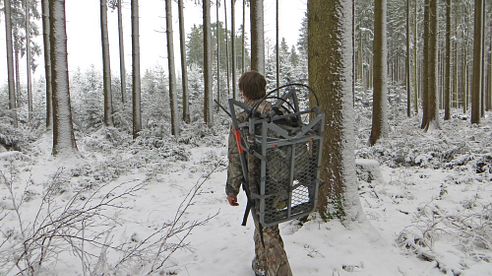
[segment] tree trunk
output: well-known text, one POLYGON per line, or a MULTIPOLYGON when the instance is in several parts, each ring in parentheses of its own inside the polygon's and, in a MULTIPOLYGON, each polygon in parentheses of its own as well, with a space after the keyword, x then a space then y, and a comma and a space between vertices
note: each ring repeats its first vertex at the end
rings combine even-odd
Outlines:
POLYGON ((387 73, 386 64, 387 64, 386 49, 387 45, 386 40, 386 0, 374 0, 374 12, 375 16, 374 23, 374 44, 373 48, 374 56, 374 62, 373 66, 374 76, 373 81, 374 85, 373 94, 372 127, 369 143, 372 146, 382 137, 386 136, 388 131, 386 109, 387 111, 387 102, 386 71, 387 73))
POLYGON ((17 105, 14 75, 13 45, 12 38, 12 28, 11 5, 10 0, 4 0, 4 13, 5 17, 6 39, 6 44, 8 76, 9 105, 10 117, 11 115, 13 126, 18 127, 17 113, 16 109, 17 105))
POLYGON ((415 0, 414 21, 414 106, 415 114, 418 115, 418 110, 419 104, 418 106, 419 90, 420 92, 419 86, 418 69, 419 61, 417 53, 418 51, 418 35, 417 30, 418 20, 417 1, 419 0, 415 0))
MULTIPOLYGON (((279 46, 280 42, 279 37, 279 0, 276 0, 276 43, 275 47, 276 53, 275 52, 276 60, 276 87, 280 87, 280 69, 279 50, 279 46)), ((279 96, 279 92, 281 91, 277 91, 277 96, 279 96)))
POLYGON ((131 0, 131 11, 132 33, 132 72, 133 70, 132 79, 132 95, 133 103, 132 101, 133 119, 133 137, 137 138, 142 128, 141 109, 141 90, 140 67, 140 53, 139 30, 139 10, 138 12, 139 0, 131 0))
POLYGON ((126 75, 125 60, 124 43, 123 32, 122 11, 121 0, 118 0, 117 6, 118 20, 118 27, 119 49, 119 54, 120 76, 120 87, 123 106, 126 102, 126 75))
POLYGON ((109 42, 108 38, 107 15, 107 0, 100 0, 100 15, 101 33, 102 53, 103 75, 104 115, 104 125, 107 127, 113 127, 112 110, 112 101, 111 80, 110 57, 109 42))
POLYGON ((227 89, 227 95, 230 95, 231 91, 230 86, 230 78, 229 59, 229 38, 228 29, 227 10, 227 0, 224 0, 224 25, 225 47, 225 53, 226 69, 227 89))
POLYGON ((482 45, 482 11, 483 5, 482 0, 475 0, 475 8, 474 31, 474 48, 473 55, 474 53, 473 66, 473 81, 472 96, 471 119, 471 124, 480 124, 480 106, 481 82, 482 45))
POLYGON ((236 56, 235 51, 236 53, 235 44, 235 0, 231 0, 231 71, 232 87, 232 91, 233 97, 235 100, 237 96, 236 93, 236 56))
POLYGON ((31 60, 30 37, 30 12, 28 0, 24 0, 25 10, 25 29, 26 49, 25 47, 26 55, 26 85, 28 100, 28 119, 29 123, 32 120, 33 106, 32 83, 31 64, 31 60))
MULTIPOLYGON (((222 103, 221 100, 221 91, 220 89, 221 87, 220 82, 221 84, 220 71, 220 56, 221 58, 220 51, 220 40, 221 42, 220 35, 219 26, 220 21, 219 16, 219 7, 220 1, 216 1, 216 37, 217 45, 216 56, 217 60, 216 64, 217 68, 216 67, 217 73, 217 93, 216 98, 217 96, 217 102, 222 103)), ((220 106, 216 106, 217 111, 219 111, 220 106)))
POLYGON ((204 77, 204 121, 210 128, 213 124, 212 111, 212 78, 211 61, 212 55, 210 27, 210 0, 203 0, 203 24, 204 56, 204 71, 203 69, 204 77))
MULTIPOLYGON (((353 151, 355 145, 354 136, 351 84, 350 59, 348 54, 352 52, 351 45, 351 27, 343 22, 351 22, 352 0, 336 0, 332 1, 320 0, 308 0, 308 58, 309 84, 312 89, 318 93, 321 109, 325 114, 325 126, 320 176, 321 181, 318 199, 318 211, 323 218, 328 218, 336 216, 348 221, 355 221, 363 218, 357 191, 357 183, 355 175, 355 163, 353 151)), ((311 97, 311 105, 316 105, 311 97)))
POLYGON ((485 109, 484 100, 486 87, 485 78, 486 80, 485 73, 486 75, 485 64, 485 57, 486 59, 485 50, 486 46, 485 45, 486 34, 485 33, 485 28, 486 16, 485 18, 486 10, 485 1, 482 0, 482 41, 481 46, 482 50, 481 69, 481 75, 480 79, 481 79, 480 107, 480 114, 482 118, 485 116, 485 109))
POLYGON ((444 120, 449 120, 451 116, 450 111, 451 77, 450 78, 451 70, 451 0, 446 0, 446 46, 445 77, 444 100, 444 105, 445 113, 444 120))
POLYGON ((71 154, 77 151, 77 145, 75 139, 73 128, 70 98, 67 52, 67 42, 65 12, 65 0, 53 0, 49 2, 50 19, 49 17, 50 27, 50 49, 52 80, 53 127, 53 146, 52 155, 71 154))
MULTIPOLYGON (((20 53, 19 52, 20 45, 15 45, 18 43, 14 43, 14 56, 15 76, 15 86, 16 92, 17 108, 21 107, 22 103, 22 98, 21 94, 22 92, 20 76, 20 61, 19 57, 20 53)), ((14 41, 18 40, 18 38, 16 38, 15 34, 14 37, 14 41)))
POLYGON ((264 23, 263 19, 264 17, 263 0, 251 0, 250 5, 251 45, 251 69, 265 75, 265 68, 264 35, 264 23))
POLYGON ((243 11, 242 18, 242 40, 241 55, 242 65, 242 69, 241 73, 244 73, 245 71, 245 26, 246 20, 245 16, 246 4, 245 5, 246 0, 243 0, 243 6, 242 13, 243 11))
POLYGON ((432 128, 439 128, 438 113, 438 100, 437 95, 438 91, 437 86, 438 77, 437 72, 437 58, 438 60, 437 51, 438 29, 437 18, 438 20, 438 15, 437 0, 429 0, 429 15, 428 13, 429 27, 428 57, 428 61, 423 63, 429 65, 428 74, 428 91, 427 95, 428 99, 428 105, 427 118, 425 128, 426 131, 432 128))
POLYGON ((407 117, 411 117, 411 82, 410 78, 411 72, 410 60, 411 54, 410 41, 411 43, 410 34, 410 0, 407 0, 406 15, 406 24, 407 42, 406 46, 407 50, 406 61, 406 77, 407 99, 407 117))
POLYGON ((46 128, 51 130, 52 126, 53 115, 52 112, 52 84, 51 86, 52 78, 51 71, 50 48, 50 33, 49 10, 49 0, 42 0, 41 4, 42 8, 42 23, 43 29, 44 61, 45 65, 44 67, 45 71, 46 101, 46 128))
POLYGON ((169 82, 169 96, 171 115, 171 131, 172 135, 177 136, 179 135, 179 126, 177 112, 176 86, 176 77, 175 72, 174 53, 173 36, 172 21, 172 9, 171 0, 165 0, 166 18, 166 26, 167 48, 168 60, 169 82))
POLYGON ((180 44, 181 64, 182 88, 182 92, 183 110, 182 119, 185 123, 189 124, 191 121, 190 117, 189 104, 188 80, 187 66, 186 55, 186 48, 185 37, 186 35, 184 27, 184 23, 183 0, 178 0, 178 10, 179 24, 180 44))

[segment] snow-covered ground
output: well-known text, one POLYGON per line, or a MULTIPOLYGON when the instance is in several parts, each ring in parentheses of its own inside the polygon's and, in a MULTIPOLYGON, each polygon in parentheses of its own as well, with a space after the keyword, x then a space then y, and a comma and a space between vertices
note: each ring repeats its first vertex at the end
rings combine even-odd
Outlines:
MULTIPOLYGON (((0 275, 14 275, 25 266, 28 258, 36 268, 39 254, 48 252, 42 262, 41 275, 111 275, 143 275, 154 267, 156 275, 253 275, 250 266, 254 253, 252 222, 245 227, 240 225, 245 204, 244 194, 239 199, 240 207, 228 207, 224 194, 224 184, 226 176, 226 120, 220 120, 216 127, 207 129, 197 124, 186 128, 180 138, 143 136, 134 143, 130 136, 113 129, 102 129, 88 136, 78 138, 80 154, 73 158, 54 159, 50 157, 51 141, 49 135, 42 136, 21 153, 7 152, 0 153, 0 275), (11 185, 15 203, 5 183, 11 185), (23 257, 16 268, 14 261, 19 256, 23 257), (129 259, 116 266, 123 257, 130 255, 129 259)), ((365 110, 360 110, 356 123, 358 136, 356 150, 360 198, 367 220, 346 227, 336 220, 325 222, 316 217, 302 225, 298 222, 285 223, 280 226, 294 275, 492 275, 492 120, 489 112, 480 126, 471 126, 464 116, 455 116, 449 121, 441 121, 441 129, 426 133, 420 130, 418 117, 406 118, 392 111, 392 133, 372 149, 366 145, 370 129, 370 118, 365 110)))

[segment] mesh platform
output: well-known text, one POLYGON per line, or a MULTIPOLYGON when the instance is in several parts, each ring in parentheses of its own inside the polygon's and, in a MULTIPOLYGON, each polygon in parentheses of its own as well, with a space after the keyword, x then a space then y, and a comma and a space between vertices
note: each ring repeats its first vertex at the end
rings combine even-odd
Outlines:
MULTIPOLYGON (((233 126, 241 132, 241 145, 249 156, 248 161, 258 164, 260 180, 249 181, 251 196, 254 201, 254 207, 260 223, 264 226, 269 226, 308 215, 315 209, 319 183, 319 170, 324 120, 324 116, 317 108, 299 112, 296 91, 290 91, 281 98, 275 97, 271 103, 274 108, 281 109, 283 104, 288 106, 283 109, 288 111, 250 116, 247 122, 238 123, 235 117, 237 110, 246 109, 245 112, 251 112, 245 106, 231 99, 229 105, 233 115, 233 126), (310 118, 309 122, 302 122, 302 118, 310 118)), ((247 163, 242 161, 243 171, 247 175, 247 163)))

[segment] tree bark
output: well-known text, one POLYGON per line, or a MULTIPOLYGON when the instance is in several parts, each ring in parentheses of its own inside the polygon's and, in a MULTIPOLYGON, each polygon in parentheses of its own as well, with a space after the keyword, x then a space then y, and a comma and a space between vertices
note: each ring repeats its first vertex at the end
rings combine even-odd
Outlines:
POLYGON ((451 77, 450 78, 451 70, 451 0, 446 0, 446 46, 445 77, 444 100, 444 105, 445 113, 444 120, 449 120, 451 116, 450 111, 451 77))
POLYGON ((139 1, 137 0, 131 0, 131 11, 132 33, 132 72, 133 70, 132 79, 132 95, 133 103, 132 101, 133 119, 133 137, 137 138, 142 128, 141 109, 141 90, 140 67, 140 53, 139 30, 139 9, 138 11, 139 1))
MULTIPOLYGON (((217 93, 216 98, 217 96, 217 102, 222 103, 221 100, 221 90, 220 65, 220 57, 221 59, 220 50, 220 41, 221 43, 219 27, 220 25, 219 13, 219 9, 220 1, 216 1, 216 39, 217 45, 216 56, 217 62, 216 60, 217 80, 217 93)), ((215 110, 219 111, 219 106, 217 105, 215 110)))
POLYGON ((213 124, 212 111, 212 80, 211 59, 212 55, 210 27, 210 0, 203 0, 203 24, 204 56, 204 71, 203 69, 204 77, 204 121, 210 128, 213 124))
POLYGON ((14 75, 13 45, 12 38, 12 28, 11 5, 10 0, 4 0, 5 30, 6 28, 6 44, 7 66, 9 99, 9 110, 11 114, 12 122, 15 127, 18 127, 18 123, 16 107, 17 107, 16 95, 14 75))
POLYGON ((185 37, 186 35, 184 27, 184 14, 183 10, 184 8, 183 4, 183 0, 178 0, 178 9, 179 25, 180 43, 181 65, 182 87, 182 92, 183 110, 182 119, 185 123, 189 124, 191 121, 190 117, 189 104, 188 77, 187 68, 186 52, 186 48, 185 37))
POLYGON ((42 21, 43 31, 44 59, 45 67, 44 65, 45 72, 46 106, 46 128, 51 129, 53 124, 52 103, 52 78, 51 71, 50 48, 50 33, 49 10, 49 0, 42 0, 41 4, 42 8, 42 21))
POLYGON ((179 136, 179 126, 177 112, 176 86, 176 77, 175 72, 174 53, 172 19, 172 9, 171 0, 165 0, 166 18, 166 26, 167 48, 168 60, 169 82, 169 95, 171 115, 171 134, 175 136, 179 136))
POLYGON ((374 71, 373 84, 373 101, 372 124, 371 134, 369 139, 369 143, 372 147, 381 137, 387 136, 388 125, 386 112, 387 108, 387 99, 386 74, 387 70, 386 65, 387 64, 386 49, 387 45, 386 40, 386 0, 375 0, 374 3, 375 16, 374 23, 374 45, 373 49, 374 55, 373 73, 374 71))
MULTIPOLYGON (((346 221, 356 221, 364 218, 363 217, 357 192, 357 183, 355 175, 355 163, 353 151, 354 146, 352 94, 350 90, 352 80, 350 71, 351 35, 351 27, 343 22, 351 22, 352 0, 336 0, 332 1, 320 0, 308 0, 308 57, 309 85, 318 95, 320 102, 320 108, 325 114, 325 125, 320 176, 321 181, 317 207, 320 214, 323 218, 339 217, 346 221)), ((313 97, 310 105, 315 105, 313 97)))
POLYGON ((50 49, 52 80, 53 128, 53 146, 52 155, 71 154, 77 151, 77 146, 73 129, 69 84, 68 62, 67 55, 67 42, 65 12, 65 0, 53 0, 49 2, 50 19, 49 17, 50 27, 50 49))
POLYGON ((103 76, 103 84, 104 106, 104 125, 107 127, 113 127, 112 108, 112 101, 111 80, 110 57, 109 42, 108 38, 107 15, 107 0, 100 0, 100 13, 101 35, 102 52, 103 76))
POLYGON ((123 106, 126 102, 126 74, 125 61, 124 40, 123 36, 122 7, 121 0, 118 0, 117 6, 118 20, 118 27, 119 49, 119 55, 120 77, 120 87, 123 106))
MULTIPOLYGON (((280 87, 280 64, 279 55, 280 57, 279 50, 279 46, 280 42, 279 37, 279 0, 276 0, 276 33, 275 31, 276 37, 275 39, 276 43, 275 47, 276 53, 275 52, 276 62, 276 87, 280 87)), ((281 91, 277 91, 277 96, 279 96, 279 92, 281 91)))
POLYGON ((242 5, 243 3, 242 12, 243 12, 242 17, 242 44, 241 51, 242 69, 241 73, 244 73, 245 71, 245 26, 246 20, 245 16, 246 4, 245 5, 246 0, 243 0, 242 5))
POLYGON ((227 95, 230 95, 230 90, 231 92, 230 85, 230 78, 229 59, 229 38, 228 29, 227 10, 227 0, 224 0, 224 24, 225 48, 225 52, 226 70, 227 90, 227 95))
POLYGON ((418 115, 418 107, 419 107, 418 103, 419 93, 420 91, 419 86, 418 69, 419 61, 417 53, 418 51, 418 36, 417 32, 418 28, 418 13, 417 9, 418 5, 417 0, 415 0, 414 21, 414 106, 415 114, 418 115))
POLYGON ((31 61, 30 36, 30 11, 29 4, 28 0, 24 0, 25 10, 25 36, 26 42, 25 40, 26 47, 25 45, 26 57, 26 87, 28 99, 28 119, 29 123, 32 119, 33 107, 32 82, 31 65, 32 59, 31 61))
POLYGON ((264 35, 264 23, 263 19, 264 13, 263 4, 263 0, 251 0, 250 4, 251 44, 251 69, 265 75, 265 68, 264 35))
POLYGON ((482 0, 475 0, 475 7, 474 30, 474 43, 473 76, 472 101, 471 116, 471 124, 480 124, 480 106, 481 84, 481 79, 482 47, 482 29, 483 25, 482 20, 483 5, 482 0))
POLYGON ((406 47, 407 50, 406 55, 406 78, 407 100, 407 117, 411 117, 411 82, 410 78, 411 74, 411 64, 410 66, 411 58, 411 49, 410 44, 411 40, 410 35, 410 0, 407 0, 406 15, 406 32, 407 36, 406 41, 407 42, 406 47))
POLYGON ((235 0, 231 0, 231 68, 232 88, 232 94, 234 99, 236 99, 237 95, 236 94, 236 69, 235 38, 235 0))
POLYGON ((428 73, 428 95, 427 93, 428 101, 428 105, 427 118, 425 128, 426 131, 432 128, 439 128, 438 113, 438 100, 437 95, 438 91, 437 86, 438 77, 437 72, 437 58, 438 60, 437 51, 438 29, 437 18, 438 20, 438 13, 437 0, 429 0, 429 12, 428 17, 429 23, 428 62, 423 62, 429 66, 428 73))

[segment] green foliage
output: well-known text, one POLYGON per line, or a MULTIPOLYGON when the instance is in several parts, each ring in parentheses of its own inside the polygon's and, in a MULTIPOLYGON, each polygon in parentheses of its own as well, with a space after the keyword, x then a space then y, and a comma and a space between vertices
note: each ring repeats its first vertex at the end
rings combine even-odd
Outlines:
MULTIPOLYGON (((186 46, 187 59, 190 65, 194 64, 201 68, 203 67, 203 29, 202 25, 194 25, 188 35, 186 46)), ((217 32, 218 30, 220 53, 220 70, 226 71, 226 48, 225 31, 223 26, 223 22, 219 22, 219 24, 215 23, 211 24, 212 61, 212 67, 216 72, 217 40, 217 32)), ((238 69, 242 61, 241 59, 242 43, 242 25, 235 33, 235 60, 238 69)), ((228 29, 227 34, 229 38, 228 51, 230 61, 231 58, 231 46, 230 42, 231 33, 228 29)), ((245 58, 249 63, 249 51, 246 47, 245 52, 245 58)), ((247 39, 246 39, 244 44, 248 45, 247 39)), ((246 67, 250 66, 246 63, 246 67)))

